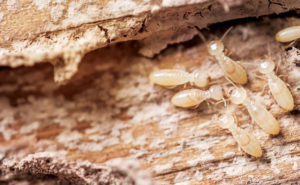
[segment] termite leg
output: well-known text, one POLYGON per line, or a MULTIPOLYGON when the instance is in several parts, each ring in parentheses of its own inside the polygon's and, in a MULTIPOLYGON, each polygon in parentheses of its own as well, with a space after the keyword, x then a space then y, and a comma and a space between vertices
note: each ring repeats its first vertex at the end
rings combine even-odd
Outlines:
POLYGON ((232 85, 237 88, 236 84, 225 75, 224 78, 232 85))

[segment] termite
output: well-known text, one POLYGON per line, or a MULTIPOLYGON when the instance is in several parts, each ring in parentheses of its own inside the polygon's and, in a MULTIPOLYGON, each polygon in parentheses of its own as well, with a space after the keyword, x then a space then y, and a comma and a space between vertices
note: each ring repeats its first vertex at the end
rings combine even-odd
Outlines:
POLYGON ((204 101, 208 99, 213 99, 218 101, 219 100, 223 99, 223 92, 221 86, 217 85, 213 85, 206 91, 205 91, 198 89, 189 89, 181 91, 174 95, 171 100, 171 103, 176 106, 186 108, 195 107, 199 105, 204 101))
POLYGON ((189 73, 183 70, 175 69, 161 69, 163 70, 158 70, 151 73, 149 77, 152 83, 168 87, 172 87, 189 83, 198 87, 204 87, 208 85, 208 77, 207 73, 198 71, 194 71, 193 73, 189 73))
POLYGON ((276 40, 279 42, 290 42, 296 40, 300 38, 300 26, 290 26, 292 27, 288 27, 279 31, 275 36, 276 40))
POLYGON ((293 97, 290 91, 286 85, 284 81, 283 81, 278 77, 276 75, 274 71, 275 67, 275 63, 269 58, 267 58, 260 64, 259 71, 267 77, 268 81, 268 85, 271 92, 274 98, 278 105, 287 110, 290 111, 294 108, 294 102, 293 97))
POLYGON ((236 125, 234 117, 230 114, 225 114, 221 116, 220 116, 218 120, 218 122, 221 127, 230 131, 240 147, 241 147, 243 151, 255 157, 261 157, 262 155, 262 150, 260 144, 254 136, 244 130, 240 128, 236 125))
POLYGON ((247 109, 252 119, 266 132, 273 135, 277 135, 280 131, 279 123, 278 122, 270 112, 264 107, 262 105, 255 102, 251 100, 247 97, 247 93, 245 89, 241 87, 240 88, 236 88, 231 94, 231 101, 235 104, 240 104, 244 105, 247 109))
MULTIPOLYGON (((235 61, 225 55, 224 50, 224 45, 222 41, 229 32, 230 31, 232 27, 226 31, 220 40, 215 40, 210 42, 207 46, 209 54, 215 57, 227 77, 235 83, 240 84, 246 84, 248 80, 246 71, 245 70, 242 66, 235 61)), ((200 36, 205 43, 206 41, 206 40, 204 36, 203 36, 200 31, 199 37, 200 36)))

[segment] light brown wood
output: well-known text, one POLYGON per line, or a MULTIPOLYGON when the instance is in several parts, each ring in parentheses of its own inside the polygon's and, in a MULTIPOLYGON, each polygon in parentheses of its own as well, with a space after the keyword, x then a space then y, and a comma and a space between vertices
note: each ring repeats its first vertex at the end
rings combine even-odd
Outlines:
POLYGON ((151 57, 158 53, 168 45, 188 40, 194 37, 198 32, 193 28, 196 24, 199 28, 204 28, 211 24, 239 18, 250 17, 256 17, 269 14, 286 12, 300 7, 300 2, 297 0, 280 0, 275 2, 264 0, 263 1, 257 0, 250 1, 244 0, 235 1, 231 0, 224 0, 220 1, 212 0, 206 0, 186 1, 182 0, 172 1, 162 0, 164 1, 153 0, 149 1, 135 0, 94 0, 90 1, 60 0, 55 1, 41 0, 8 0, 1 3, 0 16, 0 65, 13 67, 24 66, 30 66, 36 63, 48 61, 54 65, 55 73, 54 78, 56 82, 64 82, 71 78, 77 71, 79 63, 84 55, 88 52, 114 43, 132 40, 142 40, 141 43, 144 47, 140 48, 140 53, 145 56, 151 57))
MULTIPOLYGON (((280 123, 281 134, 275 137, 267 135, 256 125, 252 123, 245 109, 228 104, 226 108, 221 104, 207 106, 204 102, 199 108, 189 110, 177 108, 170 104, 170 97, 183 87, 168 89, 152 85, 147 76, 156 68, 184 67, 188 71, 196 67, 209 72, 212 81, 218 81, 227 91, 231 85, 222 77, 222 71, 208 54, 205 46, 197 37, 191 43, 169 48, 154 59, 148 59, 138 55, 133 42, 129 42, 95 51, 85 56, 79 71, 67 85, 59 86, 52 81, 52 65, 42 64, 29 68, 1 69, 0 74, 1 83, 0 92, 1 162, 1 182, 12 182, 29 181, 43 175, 54 175, 49 178, 33 181, 54 183, 58 179, 79 184, 104 183, 151 184, 155 182, 159 184, 218 184, 222 183, 235 184, 285 184, 299 181, 300 150, 299 146, 300 132, 300 117, 296 110, 292 114, 285 111, 278 106, 268 92, 268 87, 261 93, 266 81, 256 77, 260 61, 267 52, 266 43, 270 43, 273 58, 278 67, 278 73, 289 84, 296 102, 296 108, 299 112, 300 97, 298 77, 300 70, 296 65, 299 60, 299 50, 295 48, 285 51, 283 45, 275 41, 274 37, 276 30, 298 19, 288 18, 273 18, 266 21, 255 21, 236 24, 224 41, 226 47, 231 53, 231 57, 240 61, 247 71, 250 83, 245 86, 251 98, 261 102, 274 114, 280 123), (253 134, 261 144, 263 149, 263 157, 256 159, 239 150, 238 146, 229 132, 211 121, 213 116, 228 108, 234 112, 239 120, 240 126, 253 134)), ((222 34, 227 28, 220 26, 203 33, 208 39, 222 34)))
POLYGON ((295 183, 299 181, 300 150, 299 146, 300 136, 300 91, 299 44, 286 49, 286 45, 276 42, 274 36, 277 31, 287 26, 300 24, 296 12, 274 16, 216 24, 202 31, 207 40, 218 38, 232 25, 233 29, 223 41, 232 59, 239 61, 248 73, 249 83, 245 86, 250 98, 263 104, 279 120, 281 132, 278 136, 271 136, 263 132, 256 124, 252 123, 246 109, 233 105, 228 101, 226 107, 221 103, 203 103, 196 109, 183 109, 174 107, 170 102, 172 95, 189 85, 168 89, 153 85, 148 78, 150 72, 156 69, 180 68, 192 72, 195 68, 208 72, 212 82, 222 85, 227 99, 232 86, 223 76, 223 72, 212 57, 208 54, 205 44, 197 35, 198 31, 194 27, 204 28, 212 24, 245 17, 253 17, 299 9, 300 5, 298 0, 259 1, 207 0, 185 1, 132 1, 128 0, 80 1, 14 0, 0 1, 0 66, 0 110, 0 183, 9 184, 71 183, 76 184, 182 184, 280 184, 295 183), (289 113, 278 106, 265 86, 267 80, 259 77, 258 65, 268 52, 268 45, 270 46, 271 56, 278 67, 278 75, 289 85, 295 101, 295 110, 289 113), (220 127, 213 121, 214 117, 227 110, 236 115, 240 127, 253 134, 259 141, 263 149, 263 156, 255 159, 241 151, 229 131, 220 127), (61 86, 55 82, 65 82, 61 86))

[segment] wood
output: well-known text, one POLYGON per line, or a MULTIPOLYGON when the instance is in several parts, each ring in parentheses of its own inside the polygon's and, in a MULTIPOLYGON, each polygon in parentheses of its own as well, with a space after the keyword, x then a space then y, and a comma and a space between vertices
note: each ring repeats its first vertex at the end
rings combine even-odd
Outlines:
MULTIPOLYGON (((77 73, 65 85, 59 85, 53 81, 53 66, 48 63, 40 63, 30 67, 20 67, 16 68, 4 67, 0 68, 0 171, 0 183, 19 184, 23 183, 36 184, 44 183, 53 184, 57 183, 92 184, 96 182, 100 184, 218 184, 280 184, 295 183, 299 181, 300 150, 299 146, 300 138, 300 92, 299 47, 296 42, 295 47, 285 50, 285 45, 276 42, 274 36, 277 31, 287 26, 300 24, 294 13, 277 16, 267 17, 257 20, 241 20, 213 26, 208 30, 202 30, 207 40, 219 37, 232 25, 232 30, 223 42, 234 60, 239 60, 248 73, 249 83, 245 86, 251 98, 265 105, 279 121, 282 132, 277 136, 271 136, 263 132, 257 125, 252 123, 246 110, 228 103, 226 109, 222 103, 208 105, 204 103, 199 108, 187 110, 174 107, 170 102, 171 97, 183 87, 168 89, 152 85, 147 78, 151 71, 157 68, 184 68, 189 71, 198 68, 209 72, 212 81, 222 85, 226 96, 232 86, 223 77, 223 73, 213 58, 209 55, 203 42, 197 36, 187 42, 171 46, 162 51, 145 47, 151 40, 129 41, 93 51, 84 56, 77 73), (278 67, 278 75, 289 84, 297 106, 293 112, 286 112, 277 105, 265 87, 266 81, 256 76, 259 75, 257 66, 268 52, 267 47, 269 43, 272 58, 278 67), (226 110, 236 115, 241 127, 252 133, 263 147, 263 157, 258 159, 251 157, 240 151, 229 131, 221 128, 212 121, 213 117, 226 110), (140 55, 142 50, 151 55, 159 51, 158 56, 150 59, 140 55)), ((176 43, 176 39, 162 39, 162 43, 176 43)), ((32 59, 33 58, 21 58, 16 66, 32 59)), ((2 65, 14 65, 12 60, 8 61, 2 65)), ((183 33, 181 38, 192 38, 187 34, 183 33)), ((70 30, 79 32, 80 26, 70 30)), ((60 55, 53 54, 54 59, 60 55)), ((136 37, 130 36, 128 40, 136 37)))
POLYGON ((146 56, 151 57, 159 52, 169 44, 190 40, 198 32, 193 28, 196 24, 199 28, 204 28, 211 24, 239 18, 250 17, 256 17, 269 14, 286 12, 300 7, 300 2, 297 0, 279 0, 275 2, 266 0, 241 0, 237 1, 231 0, 224 0, 220 1, 210 0, 182 1, 184 0, 170 1, 160 1, 154 0, 150 1, 134 0, 108 0, 84 2, 56 0, 58 1, 36 0, 9 0, 1 4, 0 19, 0 65, 15 67, 24 65, 31 66, 36 63, 48 61, 54 65, 55 70, 55 74, 54 78, 56 82, 62 83, 71 78, 77 71, 78 65, 85 54, 95 49, 104 47, 111 44, 131 40, 144 40, 140 43, 146 47, 140 48, 140 53, 146 56))

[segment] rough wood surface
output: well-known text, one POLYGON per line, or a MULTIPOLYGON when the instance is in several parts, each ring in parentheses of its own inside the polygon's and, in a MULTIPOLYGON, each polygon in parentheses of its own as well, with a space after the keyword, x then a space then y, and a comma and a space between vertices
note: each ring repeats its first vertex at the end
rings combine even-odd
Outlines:
POLYGON ((55 71, 54 79, 58 82, 63 82, 69 79, 76 73, 78 65, 85 53, 117 42, 146 39, 140 43, 146 47, 140 49, 140 53, 146 56, 152 56, 164 48, 169 44, 191 39, 197 33, 194 29, 194 25, 204 28, 211 24, 228 20, 246 17, 256 17, 269 14, 286 12, 300 7, 300 2, 297 0, 278 0, 274 1, 266 0, 194 0, 190 1, 182 0, 104 0, 75 1, 57 0, 52 1, 46 0, 9 0, 0 2, 0 65, 15 67, 23 65, 30 66, 36 63, 48 61, 54 65, 55 71), (182 35, 183 32, 187 34, 182 35))
POLYGON ((274 41, 274 33, 283 27, 299 23, 299 19, 291 16, 281 18, 277 17, 223 24, 203 32, 208 39, 220 37, 232 23, 234 28, 223 42, 233 58, 240 61, 247 71, 250 81, 245 87, 249 93, 249 97, 264 104, 276 117, 280 121, 281 134, 273 138, 265 133, 256 125, 252 123, 245 109, 229 104, 225 109, 223 104, 202 105, 196 109, 187 110, 173 107, 170 103, 170 99, 173 94, 184 87, 169 89, 153 86, 148 79, 149 72, 157 68, 184 68, 189 71, 196 67, 209 72, 213 81, 217 81, 227 93, 231 86, 223 77, 222 72, 212 57, 208 55, 204 44, 196 37, 191 41, 170 47, 153 59, 139 56, 137 42, 128 42, 97 50, 85 56, 78 72, 67 85, 59 86, 52 80, 53 70, 51 65, 46 63, 36 65, 32 67, 8 68, 0 68, 0 132, 1 182, 13 184, 24 183, 34 184, 45 183, 51 184, 72 182, 76 184, 92 184, 96 181, 100 184, 219 184, 277 184, 298 183, 300 175, 299 167, 300 163, 300 114, 300 70, 299 66, 300 50, 294 47, 285 50, 283 45, 274 41), (289 84, 296 102, 296 109, 290 114, 276 105, 267 88, 263 89, 266 81, 258 77, 257 66, 260 61, 267 53, 267 44, 270 45, 271 55, 278 67, 278 73, 289 84), (218 127, 212 120, 212 116, 224 111, 226 109, 235 112, 241 127, 252 133, 257 137, 263 148, 263 157, 258 159, 245 155, 238 147, 229 132, 218 127))

